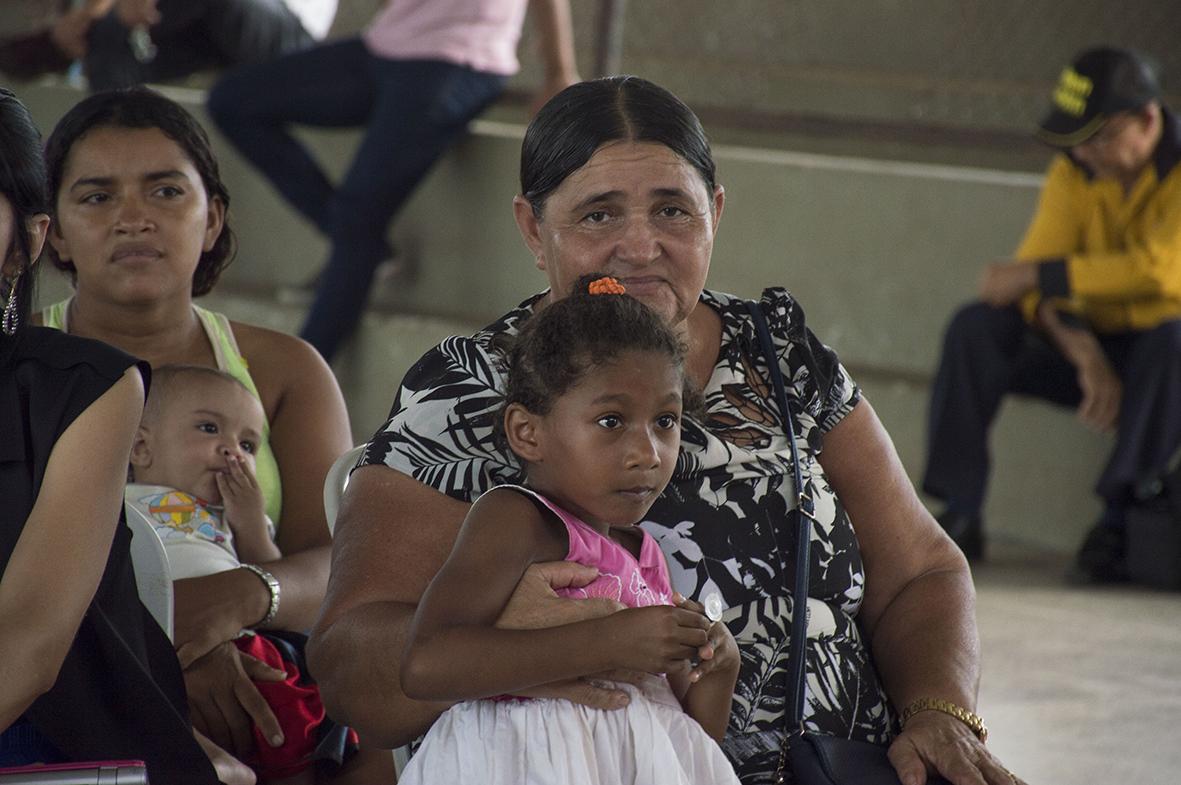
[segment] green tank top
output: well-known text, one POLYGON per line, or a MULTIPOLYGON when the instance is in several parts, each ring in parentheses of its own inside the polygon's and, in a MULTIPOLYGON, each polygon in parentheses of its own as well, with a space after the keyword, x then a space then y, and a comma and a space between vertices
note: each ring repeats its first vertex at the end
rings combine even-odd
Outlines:
MULTIPOLYGON (((218 368, 241 382, 258 399, 258 390, 249 372, 248 365, 239 350, 228 319, 222 314, 193 305, 194 310, 201 323, 213 349, 218 368)), ((263 492, 267 514, 278 527, 280 520, 282 494, 281 481, 278 466, 269 443, 269 421, 262 436, 262 442, 256 455, 256 478, 263 492)), ((68 332, 67 313, 72 297, 45 308, 41 314, 44 326, 68 332)))

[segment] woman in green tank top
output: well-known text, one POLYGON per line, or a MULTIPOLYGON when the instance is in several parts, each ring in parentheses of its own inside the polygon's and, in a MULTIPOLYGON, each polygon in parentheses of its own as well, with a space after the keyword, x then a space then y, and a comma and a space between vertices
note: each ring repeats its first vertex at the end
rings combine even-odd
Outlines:
MULTIPOLYGON (((313 624, 325 594, 331 546, 322 500, 323 481, 334 459, 350 447, 351 436, 343 398, 331 370, 311 346, 293 336, 238 322, 194 305, 193 299, 209 292, 235 252, 234 236, 225 221, 229 200, 205 132, 183 108, 149 89, 138 88, 125 92, 96 94, 78 104, 60 121, 47 142, 46 154, 54 213, 50 258, 74 283, 74 296, 42 313, 44 323, 74 334, 103 340, 156 366, 179 363, 219 367, 242 381, 262 402, 270 427, 256 463, 269 514, 277 525, 276 541, 283 556, 278 561, 175 582, 175 644, 185 673, 195 727, 242 758, 255 752, 254 726, 269 738, 282 735, 276 720, 250 679, 275 672, 239 652, 231 641, 245 628, 305 631, 313 624)), ((373 750, 353 756, 346 769, 387 765, 390 757, 373 750)))

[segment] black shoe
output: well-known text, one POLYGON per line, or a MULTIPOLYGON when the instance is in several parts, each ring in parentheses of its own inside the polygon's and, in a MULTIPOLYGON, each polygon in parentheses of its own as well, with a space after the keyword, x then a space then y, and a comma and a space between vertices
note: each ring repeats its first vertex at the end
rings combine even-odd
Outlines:
POLYGON ((949 510, 936 517, 937 521, 970 561, 984 560, 984 539, 982 531, 982 520, 979 514, 970 514, 949 510))
POLYGON ((1126 582, 1128 578, 1126 559, 1126 534, 1123 528, 1110 525, 1100 522, 1089 531, 1076 557, 1076 566, 1082 578, 1091 583, 1105 583, 1126 582))

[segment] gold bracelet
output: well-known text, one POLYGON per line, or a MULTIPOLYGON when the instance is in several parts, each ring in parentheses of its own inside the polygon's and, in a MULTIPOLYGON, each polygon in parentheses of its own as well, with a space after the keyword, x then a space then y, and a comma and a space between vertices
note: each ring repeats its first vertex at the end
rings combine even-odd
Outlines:
POLYGON ((928 710, 933 710, 945 713, 963 722, 982 742, 986 741, 988 734, 988 729, 980 716, 952 702, 940 699, 930 698, 919 698, 911 703, 902 713, 900 721, 903 726, 917 713, 928 710))

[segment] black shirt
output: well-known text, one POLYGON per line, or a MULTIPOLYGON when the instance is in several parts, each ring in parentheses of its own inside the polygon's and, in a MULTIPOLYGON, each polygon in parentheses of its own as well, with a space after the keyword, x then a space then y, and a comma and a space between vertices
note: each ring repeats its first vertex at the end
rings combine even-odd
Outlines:
MULTIPOLYGON (((32 704, 24 716, 70 760, 143 759, 153 781, 190 785, 211 785, 217 782, 214 770, 192 736, 180 667, 170 642, 139 601, 129 551, 131 533, 122 519, 113 541, 102 579, 52 688, 32 704)), ((27 327, 13 337, 0 334, 0 501, 0 568, 6 567, 38 495, 52 448, 64 431, 84 411, 116 383, 137 360, 105 344, 40 327, 27 327)), ((90 515, 87 488, 77 488, 77 515, 90 515)), ((69 570, 69 564, 46 565, 45 570, 69 570)), ((150 373, 147 363, 138 363, 146 382, 150 373)))

